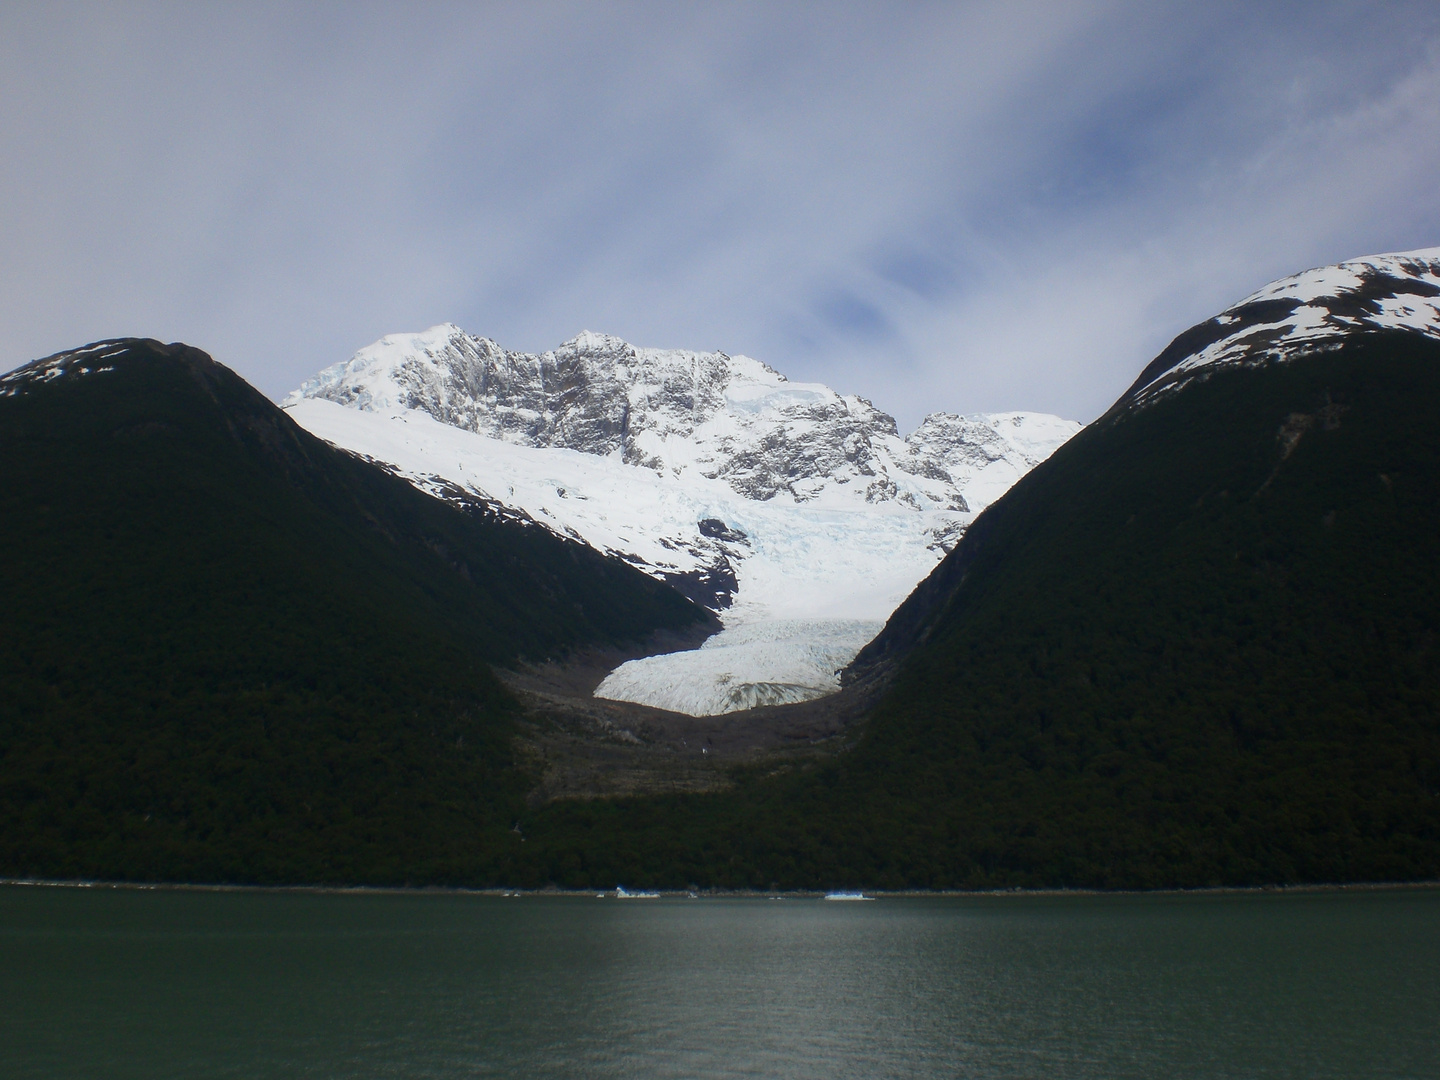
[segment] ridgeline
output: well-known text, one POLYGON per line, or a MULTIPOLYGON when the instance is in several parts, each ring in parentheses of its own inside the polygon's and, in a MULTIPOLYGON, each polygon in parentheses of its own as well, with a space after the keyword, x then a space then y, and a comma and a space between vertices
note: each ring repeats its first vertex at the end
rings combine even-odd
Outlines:
POLYGON ((533 525, 500 520, 479 505, 468 514, 312 437, 235 374, 192 347, 123 339, 37 361, 0 381, 0 875, 276 883, 472 883, 505 880, 520 840, 511 828, 530 782, 512 759, 516 706, 488 666, 701 628, 711 616, 668 587, 613 559, 533 525))

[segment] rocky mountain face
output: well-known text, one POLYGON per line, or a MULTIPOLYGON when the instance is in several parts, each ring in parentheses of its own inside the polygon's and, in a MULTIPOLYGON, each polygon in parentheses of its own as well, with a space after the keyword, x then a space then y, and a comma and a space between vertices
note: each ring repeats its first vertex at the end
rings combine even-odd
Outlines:
POLYGON ((893 418, 859 396, 842 395, 821 384, 794 383, 758 360, 717 352, 641 349, 614 337, 587 332, 541 355, 509 351, 447 323, 419 334, 391 335, 304 383, 285 404, 313 397, 368 411, 398 408, 423 411, 446 425, 520 445, 571 449, 678 477, 690 473, 722 481, 743 498, 810 503, 828 493, 869 505, 895 500, 917 509, 970 512, 965 490, 982 471, 993 470, 1011 483, 1077 429, 1078 425, 1032 414, 1005 414, 966 418, 938 412, 903 439, 893 418))

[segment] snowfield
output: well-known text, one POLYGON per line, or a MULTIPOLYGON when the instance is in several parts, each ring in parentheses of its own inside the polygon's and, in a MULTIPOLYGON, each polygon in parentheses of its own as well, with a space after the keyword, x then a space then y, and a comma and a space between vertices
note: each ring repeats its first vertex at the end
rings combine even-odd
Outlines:
POLYGON ((1018 413, 966 417, 937 413, 903 439, 891 418, 861 398, 843 397, 821 384, 795 384, 757 361, 721 354, 636 349, 617 339, 587 333, 541 356, 512 353, 446 325, 415 335, 394 335, 315 377, 283 403, 291 418, 324 440, 379 463, 442 499, 480 500, 625 559, 643 571, 670 581, 721 615, 725 629, 697 649, 622 664, 602 682, 596 694, 702 716, 817 697, 839 689, 838 674, 952 546, 978 513, 1081 426, 1052 416, 1018 413))

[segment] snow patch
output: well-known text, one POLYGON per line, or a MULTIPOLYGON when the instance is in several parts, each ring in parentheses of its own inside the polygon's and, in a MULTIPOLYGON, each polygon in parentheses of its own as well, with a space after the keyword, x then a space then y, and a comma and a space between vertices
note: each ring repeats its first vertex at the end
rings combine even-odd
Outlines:
POLYGON ((1273 282, 1180 337, 1145 372, 1126 397, 1133 403, 1143 403, 1179 389, 1191 379, 1217 366, 1282 360, 1336 346, 1345 336, 1363 330, 1400 329, 1440 338, 1440 247, 1371 257, 1314 269, 1273 282), (1194 342, 1188 352, 1167 356, 1184 342, 1194 342))
POLYGON ((28 387, 48 383, 60 378, 77 378, 113 371, 115 366, 102 364, 104 360, 126 350, 129 346, 124 342, 104 341, 36 360, 0 376, 0 396, 14 397, 28 387))

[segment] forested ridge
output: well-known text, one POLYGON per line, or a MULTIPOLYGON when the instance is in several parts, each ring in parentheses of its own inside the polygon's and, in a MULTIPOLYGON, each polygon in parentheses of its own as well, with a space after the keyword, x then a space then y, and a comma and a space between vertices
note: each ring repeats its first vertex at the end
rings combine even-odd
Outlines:
POLYGON ((456 509, 310 436, 246 383, 196 349, 127 340, 99 350, 39 361, 0 407, 0 874, 152 880, 422 883, 498 880, 518 839, 510 829, 528 781, 512 760, 516 705, 488 665, 560 655, 572 647, 639 640, 658 629, 683 630, 710 617, 678 594, 618 561, 544 530, 456 509))

